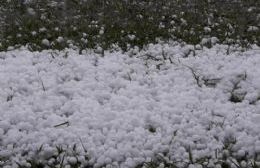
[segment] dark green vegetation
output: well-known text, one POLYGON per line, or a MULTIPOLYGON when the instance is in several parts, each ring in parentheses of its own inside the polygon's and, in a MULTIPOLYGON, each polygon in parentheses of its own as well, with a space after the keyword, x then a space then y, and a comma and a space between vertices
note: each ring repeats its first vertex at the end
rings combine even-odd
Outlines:
POLYGON ((244 47, 249 47, 250 43, 260 45, 260 0, 254 0, 159 0, 115 0, 111 1, 107 0, 33 0, 29 1, 21 0, 1 0, 0 7, 0 44, 0 50, 7 50, 8 47, 17 47, 28 44, 28 48, 32 50, 53 49, 61 50, 67 47, 73 47, 77 48, 81 51, 86 48, 95 48, 100 47, 104 49, 108 49, 114 46, 118 46, 124 50, 134 46, 142 47, 149 43, 154 43, 159 40, 176 40, 188 43, 193 45, 202 44, 210 48, 215 42, 231 45, 235 44, 244 47))

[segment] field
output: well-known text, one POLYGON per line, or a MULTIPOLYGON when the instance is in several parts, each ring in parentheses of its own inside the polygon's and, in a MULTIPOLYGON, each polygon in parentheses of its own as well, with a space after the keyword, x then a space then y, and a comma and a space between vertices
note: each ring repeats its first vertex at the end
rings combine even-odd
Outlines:
POLYGON ((7 168, 260 168, 260 23, 260 4, 258 0, 237 1, 197 0, 156 1, 138 0, 78 0, 32 0, 28 1, 8 0, 0 3, 0 167, 7 168))

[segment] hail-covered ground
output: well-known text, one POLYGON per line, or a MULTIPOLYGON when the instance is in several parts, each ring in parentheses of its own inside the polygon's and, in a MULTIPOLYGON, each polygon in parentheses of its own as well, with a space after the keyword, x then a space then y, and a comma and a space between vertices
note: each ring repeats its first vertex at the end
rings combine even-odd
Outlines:
POLYGON ((179 166, 200 167, 204 164, 210 167, 221 167, 222 161, 226 161, 232 166, 251 166, 250 158, 257 162, 260 158, 260 50, 257 46, 243 52, 234 50, 227 55, 228 47, 219 45, 210 49, 196 50, 195 56, 190 46, 160 44, 149 46, 146 50, 123 53, 119 51, 110 52, 106 51, 103 57, 99 54, 90 51, 80 55, 76 51, 68 50, 58 52, 52 51, 32 52, 22 49, 0 53, 0 167, 13 168, 21 166, 30 167, 34 162, 41 163, 47 167, 51 165, 58 165, 69 168, 77 164, 87 167, 110 167, 133 168, 146 162, 150 162, 159 156, 179 166))

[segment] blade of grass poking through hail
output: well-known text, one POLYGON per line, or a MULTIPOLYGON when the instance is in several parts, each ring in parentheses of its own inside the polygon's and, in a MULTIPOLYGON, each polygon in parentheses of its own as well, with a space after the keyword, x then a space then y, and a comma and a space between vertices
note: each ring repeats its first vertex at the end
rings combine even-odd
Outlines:
POLYGON ((61 123, 53 126, 56 128, 59 127, 64 126, 68 127, 70 125, 69 121, 68 121, 61 123))

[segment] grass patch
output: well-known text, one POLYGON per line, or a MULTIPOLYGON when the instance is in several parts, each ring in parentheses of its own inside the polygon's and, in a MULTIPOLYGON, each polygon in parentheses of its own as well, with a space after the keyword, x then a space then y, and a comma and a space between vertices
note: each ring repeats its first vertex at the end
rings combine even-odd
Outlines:
POLYGON ((0 20, 1 24, 0 29, 0 50, 5 50, 27 45, 30 50, 56 49, 61 50, 65 48, 77 48, 80 52, 87 48, 97 48, 108 49, 116 45, 125 50, 137 46, 141 48, 145 45, 151 43, 155 43, 160 39, 166 41, 170 39, 183 42, 194 45, 202 43, 205 46, 210 47, 216 43, 232 45, 237 44, 245 48, 250 46, 250 44, 260 44, 260 3, 258 0, 236 1, 231 0, 225 1, 213 0, 209 1, 205 0, 181 0, 177 1, 163 0, 159 1, 133 0, 124 1, 120 0, 109 1, 105 0, 86 0, 72 1, 64 0, 60 1, 56 0, 49 0, 27 1, 11 0, 2 2, 0 8, 0 20))

